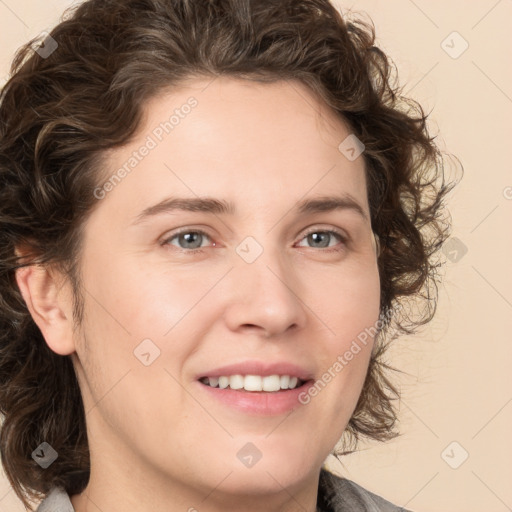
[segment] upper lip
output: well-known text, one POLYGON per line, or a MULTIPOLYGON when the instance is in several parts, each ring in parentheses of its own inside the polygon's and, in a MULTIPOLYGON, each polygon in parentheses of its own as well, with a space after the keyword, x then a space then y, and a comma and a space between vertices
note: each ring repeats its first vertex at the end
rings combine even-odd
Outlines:
POLYGON ((197 376, 198 380, 205 377, 215 377, 237 375, 256 375, 260 376, 283 375, 288 375, 292 377, 296 377, 303 381, 307 381, 313 378, 313 374, 301 366, 285 361, 271 363, 254 360, 250 360, 227 365, 206 371, 197 376))

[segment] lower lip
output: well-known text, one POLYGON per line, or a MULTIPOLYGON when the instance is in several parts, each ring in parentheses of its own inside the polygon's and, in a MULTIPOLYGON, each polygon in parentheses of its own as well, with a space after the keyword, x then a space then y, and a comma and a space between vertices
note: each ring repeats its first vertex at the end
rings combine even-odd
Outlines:
POLYGON ((228 388, 215 388, 197 381, 200 387, 213 398, 216 399, 230 407, 249 414, 268 416, 273 416, 285 413, 303 405, 299 400, 299 396, 303 393, 307 393, 309 387, 313 385, 313 381, 309 380, 298 388, 273 392, 251 392, 235 390, 228 388))

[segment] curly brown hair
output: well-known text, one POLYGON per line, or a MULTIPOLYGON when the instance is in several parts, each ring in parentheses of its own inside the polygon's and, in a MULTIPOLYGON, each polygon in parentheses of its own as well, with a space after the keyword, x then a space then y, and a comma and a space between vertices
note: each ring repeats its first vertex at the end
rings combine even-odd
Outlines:
POLYGON ((99 171, 106 150, 128 143, 139 127, 145 102, 166 88, 177 86, 191 78, 226 76, 265 82, 296 79, 306 85, 339 115, 365 146, 364 157, 372 226, 382 246, 378 257, 381 291, 381 315, 386 319, 375 346, 361 396, 343 437, 345 450, 333 453, 340 456, 355 448, 360 437, 383 441, 396 436, 398 391, 386 374, 390 368, 382 357, 391 340, 402 334, 411 334, 431 320, 436 310, 439 261, 434 258, 449 235, 450 223, 442 216, 445 197, 456 182, 445 183, 443 154, 427 131, 427 117, 419 103, 402 95, 393 63, 375 44, 374 24, 352 15, 344 17, 328 0, 89 0, 67 11, 50 35, 59 46, 50 56, 33 50, 42 38, 35 38, 19 49, 0 97, 0 409, 4 418, 0 433, 0 452, 5 473, 16 493, 28 510, 27 496, 38 500, 59 484, 71 495, 82 492, 88 483, 90 466, 84 407, 71 359, 50 350, 29 312, 16 283, 15 270, 30 264, 55 265, 68 275, 74 292, 73 312, 77 326, 83 318, 83 300, 79 268, 81 235, 84 224, 98 202, 92 190, 103 181, 99 171), (58 459, 44 471, 31 457, 32 451, 45 440, 58 452, 58 459), (396 306, 414 298, 420 313, 412 317, 396 306), (25 258, 15 251, 25 247, 25 258))

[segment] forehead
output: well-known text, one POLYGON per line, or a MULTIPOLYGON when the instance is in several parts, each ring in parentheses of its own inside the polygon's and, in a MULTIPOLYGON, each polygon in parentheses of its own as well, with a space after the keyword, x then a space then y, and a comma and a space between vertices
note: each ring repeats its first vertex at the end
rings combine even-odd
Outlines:
MULTIPOLYGON (((176 129, 182 125, 189 125, 196 135, 208 135, 202 138, 210 142, 217 141, 220 150, 225 144, 220 143, 229 139, 230 144, 246 142, 245 148, 252 143, 254 147, 272 140, 284 151, 291 150, 298 153, 300 148, 293 141, 302 142, 305 138, 310 141, 309 146, 313 149, 319 137, 328 145, 337 148, 340 142, 340 137, 350 134, 350 129, 345 119, 334 111, 315 93, 305 84, 297 80, 280 80, 272 82, 263 82, 223 76, 212 79, 189 79, 178 88, 165 89, 148 101, 144 107, 145 121, 140 134, 145 135, 169 118, 169 114, 176 112, 180 117, 173 120, 173 137, 179 138, 180 130, 185 135, 186 131, 176 129), (187 104, 192 98, 196 104, 192 109, 188 109, 187 104), (217 130, 210 131, 213 124, 217 130), (183 114, 181 110, 188 111, 183 114)), ((198 136, 196 142, 201 142, 198 136)))
POLYGON ((143 118, 136 137, 126 146, 113 150, 108 154, 106 179, 123 166, 128 173, 105 198, 110 202, 123 201, 128 209, 148 207, 148 203, 163 199, 166 195, 209 196, 238 199, 241 209, 253 201, 263 206, 278 197, 281 208, 308 196, 323 195, 337 191, 349 193, 367 207, 364 161, 362 156, 350 162, 339 150, 339 145, 351 134, 349 126, 306 86, 296 81, 282 81, 265 83, 222 77, 213 80, 197 79, 181 87, 162 91, 145 104, 143 118), (135 156, 144 146, 151 147, 135 162, 135 156), (134 168, 126 165, 131 159, 134 168))

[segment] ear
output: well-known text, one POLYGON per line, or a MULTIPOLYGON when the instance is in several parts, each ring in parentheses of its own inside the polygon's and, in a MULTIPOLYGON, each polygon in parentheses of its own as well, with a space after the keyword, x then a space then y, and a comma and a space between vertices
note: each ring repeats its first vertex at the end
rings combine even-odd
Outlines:
POLYGON ((32 265, 27 267, 23 267, 16 270, 16 280, 31 316, 39 328, 49 348, 56 353, 62 355, 69 355, 75 351, 73 334, 72 297, 63 285, 65 281, 59 273, 53 272, 44 265, 32 265))

